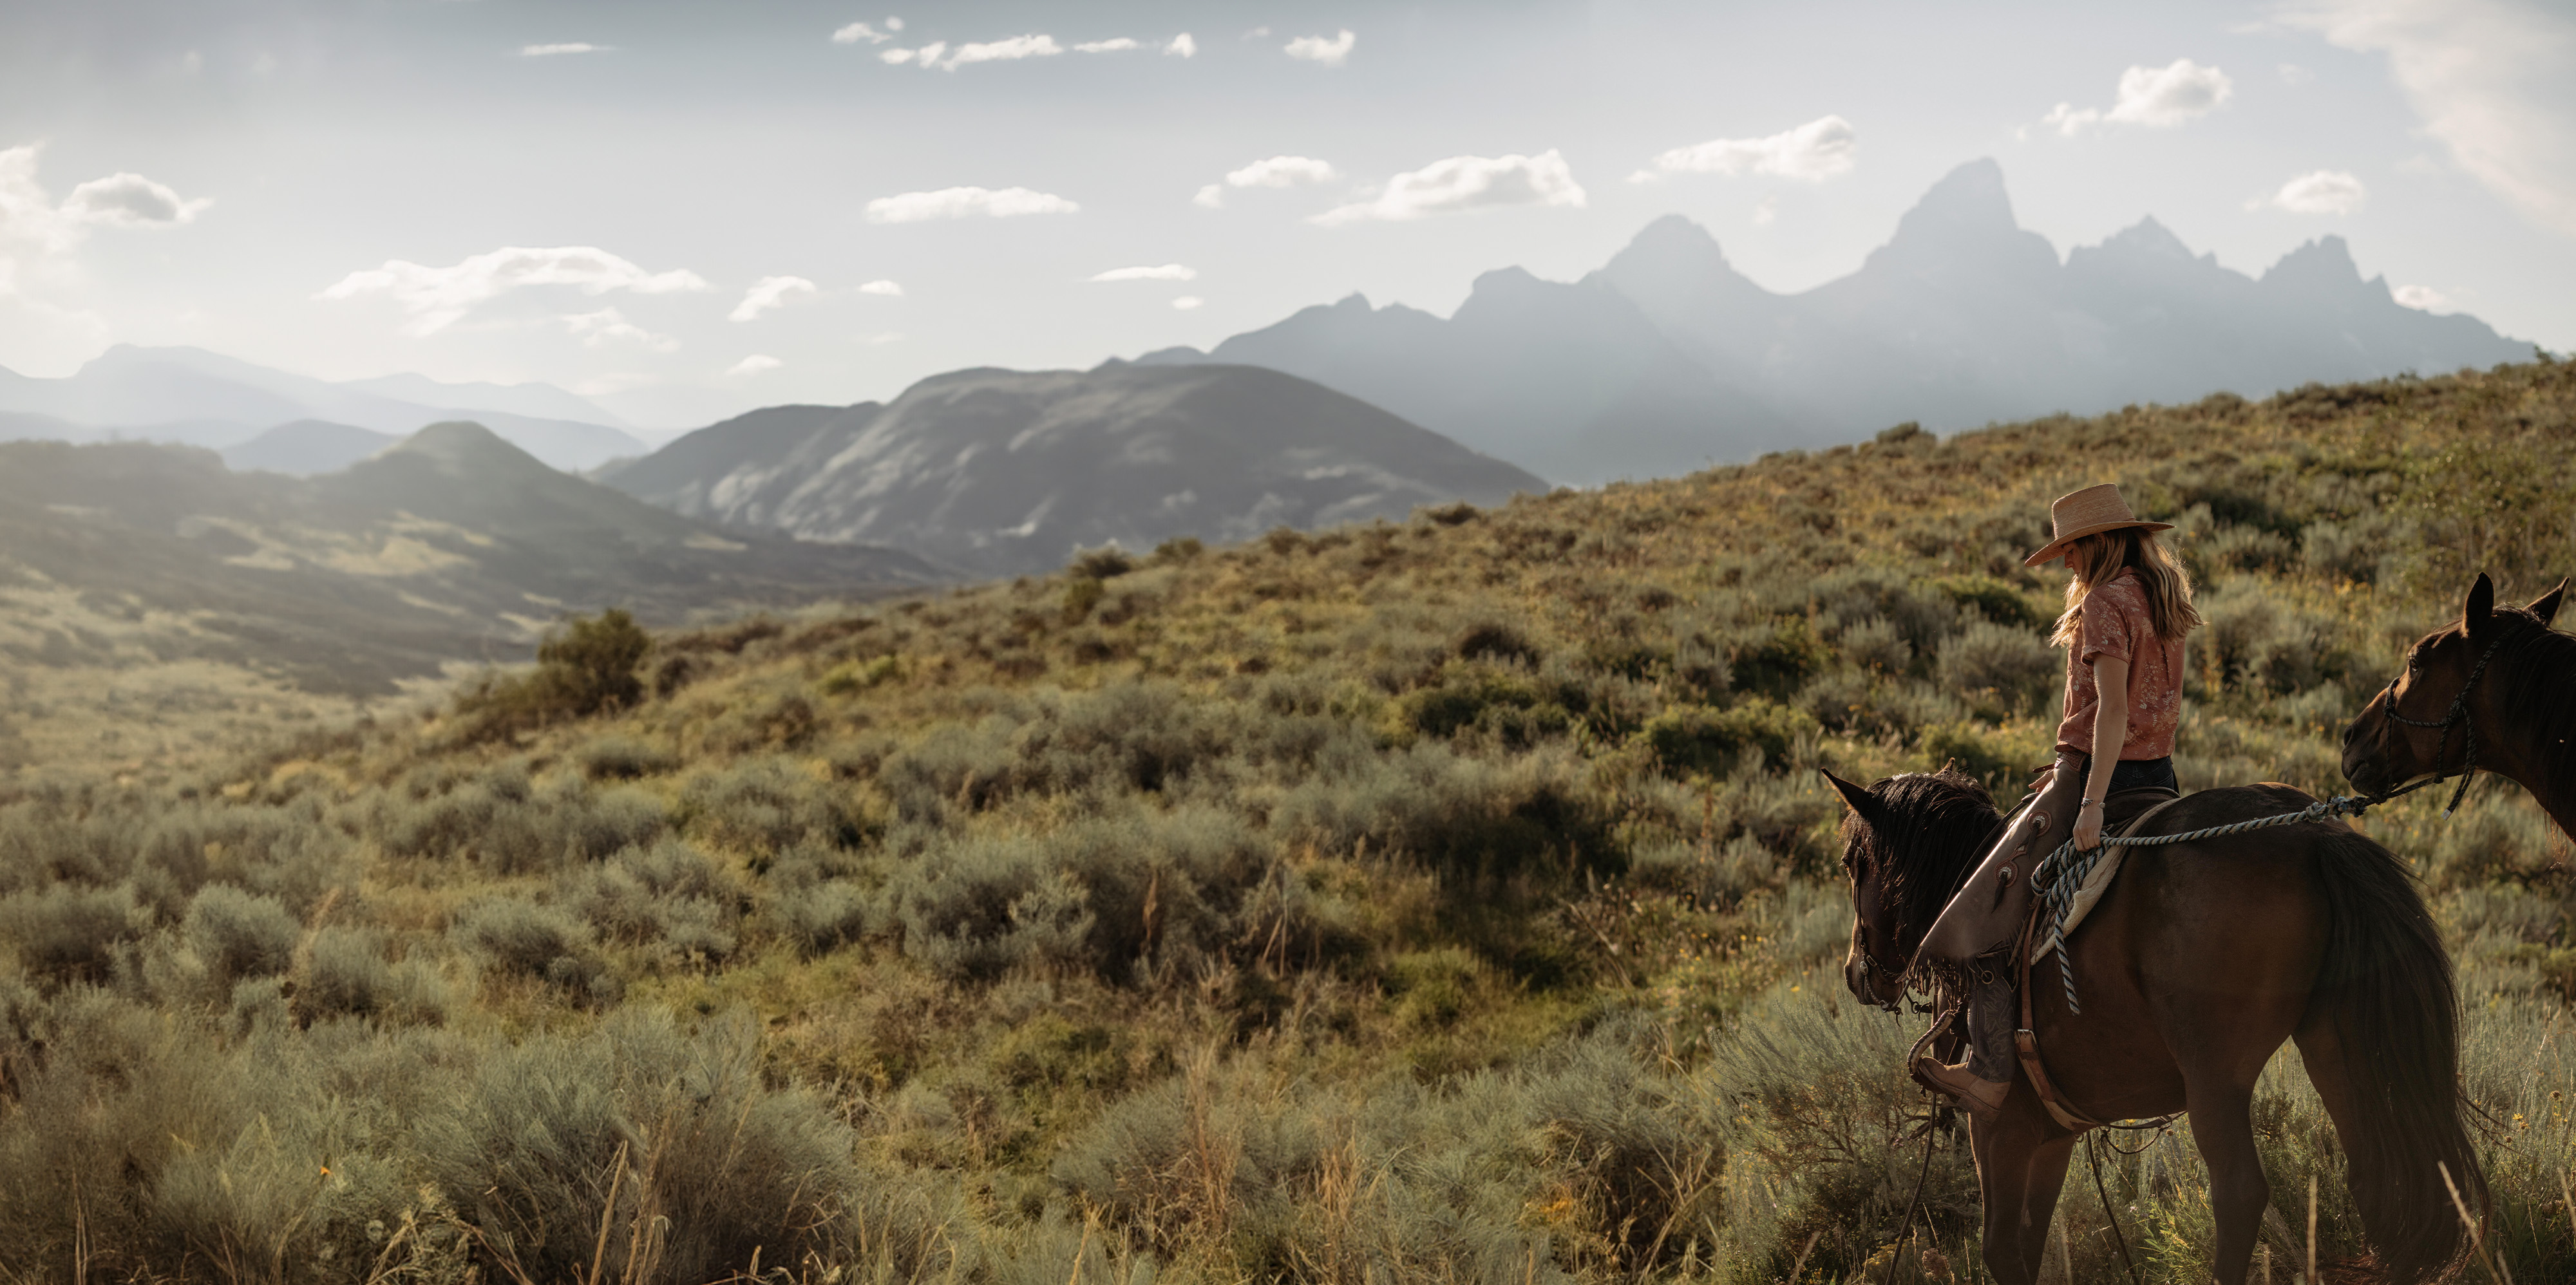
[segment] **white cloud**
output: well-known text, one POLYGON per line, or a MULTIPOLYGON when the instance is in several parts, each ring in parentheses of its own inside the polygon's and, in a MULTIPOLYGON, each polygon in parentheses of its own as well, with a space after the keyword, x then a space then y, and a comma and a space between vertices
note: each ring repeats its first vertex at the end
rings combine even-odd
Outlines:
POLYGON ((2562 7, 2517 0, 2320 0, 2296 6, 2283 19, 2290 25, 2314 31, 2341 49, 2386 54, 2392 75, 2431 135, 2447 147, 2458 166, 2541 226, 2576 236, 2576 19, 2562 7))
POLYGON ((2319 170, 2291 179, 2270 197, 2261 199, 2258 203, 2289 212, 2303 214, 2346 215, 2359 208, 2367 197, 2366 188, 2358 178, 2347 172, 2319 170))
POLYGON ((1182 296, 1172 299, 1171 305, 1174 309, 1184 311, 1195 310, 1203 305, 1204 300, 1195 296, 1182 296))
POLYGON ((1779 205, 1778 194, 1766 195, 1754 210, 1750 220, 1757 226, 1766 226, 1776 221, 1779 205))
POLYGON ((882 346, 902 342, 908 337, 900 332, 889 331, 870 334, 857 337, 857 342, 866 346, 882 346))
POLYGON ((1315 158, 1282 155, 1255 162, 1226 174, 1226 183, 1237 188, 1261 187, 1284 188, 1303 183, 1324 183, 1340 177, 1329 163, 1315 158))
POLYGON ((605 348, 617 343, 632 342, 657 352, 669 352, 679 348, 679 340, 670 336, 651 333, 625 319, 618 309, 612 307, 589 313, 564 315, 561 319, 571 334, 582 339, 585 347, 605 348))
POLYGON ((900 297, 905 293, 903 287, 896 281, 882 279, 865 282, 857 288, 860 293, 875 296, 900 297))
POLYGON ((1190 33, 1184 32, 1177 35, 1163 47, 1162 52, 1167 55, 1185 58, 1194 57, 1198 48, 1197 43, 1190 33))
MULTIPOLYGON (((1286 188, 1301 184, 1319 184, 1339 178, 1339 173, 1327 162, 1309 157, 1281 155, 1254 162, 1227 174, 1223 185, 1238 188, 1286 188)), ((1193 198, 1193 203, 1209 209, 1223 208, 1224 186, 1211 184, 1201 188, 1193 198)))
POLYGON ((1342 29, 1336 37, 1307 36, 1294 38, 1285 47, 1286 54, 1292 58, 1316 62, 1324 66, 1337 68, 1343 66, 1355 46, 1356 36, 1350 29, 1342 29))
POLYGON ((773 276, 761 278, 749 289, 742 300, 728 315, 731 321, 748 322, 765 312, 781 307, 791 296, 816 294, 818 288, 809 280, 794 276, 773 276))
POLYGON ((1375 199, 1342 206, 1313 217, 1312 221, 1327 226, 1367 220, 1401 221, 1492 206, 1523 205, 1584 207, 1587 199, 1558 151, 1552 149, 1535 157, 1513 154, 1495 158, 1460 156, 1437 161, 1419 170, 1396 175, 1375 199))
POLYGON ((2278 65, 2277 72, 2280 81, 2283 85, 2294 88, 2302 87, 2313 82, 2316 74, 2304 66, 2286 62, 2278 65))
POLYGON ((440 269, 394 259, 375 269, 356 271, 314 296, 321 300, 339 300, 374 295, 389 297, 415 316, 409 331, 416 335, 430 335, 458 321, 476 306, 521 287, 563 285, 594 295, 616 290, 650 294, 712 290, 710 283, 683 268, 654 274, 595 247, 504 247, 440 269))
POLYGON ((77 185, 70 197, 58 205, 37 178, 42 144, 0 149, 0 343, 21 373, 68 373, 115 336, 108 319, 80 303, 84 280, 74 253, 98 227, 151 230, 175 227, 191 221, 210 201, 182 199, 165 186, 137 175, 123 173, 77 185))
POLYGON ((1629 181, 1642 182, 1680 173, 1767 174, 1818 182, 1850 171, 1855 165, 1857 130, 1839 115, 1830 115, 1781 133, 1756 139, 1718 139, 1661 153, 1653 159, 1652 168, 1635 172, 1629 181))
POLYGON ((761 374, 781 367, 785 364, 775 357, 762 354, 755 354, 744 357, 725 372, 728 377, 737 377, 761 374))
POLYGON ((889 30, 881 31, 864 21, 854 22, 833 31, 831 38, 834 43, 855 44, 863 41, 870 44, 882 44, 895 38, 894 32, 900 31, 900 19, 889 19, 889 30))
POLYGON ((615 47, 582 42, 534 44, 522 46, 517 52, 518 57, 531 58, 584 54, 609 50, 615 47))
POLYGON ((1086 279, 1090 282, 1157 281, 1193 281, 1198 275, 1195 269, 1176 263, 1158 266, 1137 266, 1108 270, 1086 279))
POLYGON ((51 253, 67 249, 79 239, 81 230, 74 221, 62 218, 49 194, 36 179, 42 144, 31 144, 0 150, 0 238, 28 243, 51 253))
POLYGON ((2397 288, 2394 292, 2395 301, 2403 306, 2426 311, 2445 311, 2454 308, 2453 301, 2436 288, 2420 285, 2406 285, 2397 288))
POLYGON ((1105 40, 1078 43, 1073 46, 1076 52, 1087 53, 1101 53, 1131 51, 1141 47, 1139 42, 1131 38, 1119 37, 1105 40))
POLYGON ((61 206, 64 217, 79 222, 130 228, 165 228, 187 224, 212 203, 210 198, 183 201, 173 189, 140 175, 121 172, 112 176, 78 184, 61 206))
POLYGON ((863 215, 871 223, 900 223, 984 216, 997 218, 1047 214, 1071 214, 1079 211, 1079 204, 1061 197, 1018 187, 994 190, 971 186, 901 194, 869 201, 863 215))
MULTIPOLYGON (((1067 51, 1048 34, 1025 34, 998 41, 958 45, 952 48, 944 42, 934 42, 915 50, 897 48, 882 51, 879 56, 885 62, 898 65, 909 63, 925 69, 953 71, 961 66, 978 63, 1012 61, 1061 55, 1067 51)), ((1101 52, 1086 48, 1086 52, 1101 52)))
POLYGON ((2114 106, 2107 112, 2097 108, 2076 109, 2070 103, 2059 103, 2040 123, 2069 138, 2103 123, 2134 124, 2158 128, 2176 126, 2210 113, 2233 96, 2233 82, 2221 69, 2201 66, 2184 57, 2161 69, 2134 65, 2122 73, 2114 106))

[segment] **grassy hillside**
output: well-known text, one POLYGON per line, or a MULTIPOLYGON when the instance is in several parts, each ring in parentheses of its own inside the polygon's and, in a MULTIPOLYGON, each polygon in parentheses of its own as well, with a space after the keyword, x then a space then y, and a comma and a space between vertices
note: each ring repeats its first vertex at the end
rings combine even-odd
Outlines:
POLYGON ((0 443, 0 690, 0 782, 109 770, 154 783, 229 757, 246 734, 290 720, 341 722, 408 689, 442 686, 447 667, 519 653, 563 612, 622 605, 661 625, 830 596, 857 600, 947 580, 947 573, 896 550, 823 546, 724 532, 551 469, 476 425, 439 424, 339 473, 310 479, 232 472, 210 451, 142 444, 0 443))
MULTIPOLYGON (((1919 1023, 1853 1007, 1836 972, 1850 918, 1821 764, 1860 778, 1958 760, 2002 783, 2045 756, 2061 659, 2039 640, 2056 584, 2018 568, 2054 494, 2109 478, 2178 532, 2204 596, 2179 767, 2187 787, 2270 778, 2331 792, 2336 730, 2480 566, 2526 598, 2574 567, 2576 369, 2548 364, 1930 436, 1899 427, 1864 445, 1635 485, 1208 550, 1191 543, 830 617, 659 635, 623 711, 531 725, 564 692, 610 692, 572 658, 420 718, 279 744, 191 785, 23 788, 0 805, 0 1116, 0 1262, 23 1279, 705 1281, 774 1268, 799 1281, 1378 1281, 1849 1280, 1883 1254, 1920 1153, 1903 1142, 1924 1104, 1896 1068, 1919 1023)), ((2566 843, 2515 787, 2491 781, 2448 823, 2419 795, 2368 822, 2422 871, 2459 953, 2468 1012, 2465 1069, 2498 1198, 2494 1236, 2522 1281, 2576 1274, 2566 1176, 2576 1067, 2560 1011, 2576 981, 2566 843)), ((2198 1160, 2183 1129, 2104 1168, 2154 1280, 2198 1280, 2211 1231, 2198 1160)), ((2359 1252, 2330 1134, 2293 1057, 2272 1068, 2256 1115, 2285 1228, 2319 1177, 2322 1253, 2359 1252)), ((1942 1138, 1927 1195, 1937 1247, 1973 1265, 1974 1180, 1962 1146, 1942 1138)), ((2101 1212, 2076 1178, 2061 1216, 2075 1280, 2118 1279, 2101 1212)))

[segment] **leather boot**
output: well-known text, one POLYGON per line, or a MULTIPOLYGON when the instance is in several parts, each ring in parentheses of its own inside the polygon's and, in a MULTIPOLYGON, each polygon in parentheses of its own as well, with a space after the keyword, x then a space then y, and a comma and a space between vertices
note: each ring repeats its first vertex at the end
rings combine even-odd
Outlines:
POLYGON ((1955 1066, 1940 1063, 1927 1054, 1918 1060, 1916 1070, 1918 1076, 1937 1090, 1950 1095, 1977 1120, 1989 1121, 1999 1113, 2011 1088, 2010 1081, 1993 1081, 1976 1076, 1965 1061, 1955 1066))
POLYGON ((1956 1098, 1976 1119, 1988 1119, 1999 1111, 2010 1089, 2017 1065, 2012 1049, 2012 1025, 2014 1018, 2014 993, 2010 983, 1998 978, 1973 987, 1966 1012, 1967 1058, 1955 1065, 1945 1065, 1928 1056, 1919 1059, 1915 1070, 1924 1081, 1956 1098))

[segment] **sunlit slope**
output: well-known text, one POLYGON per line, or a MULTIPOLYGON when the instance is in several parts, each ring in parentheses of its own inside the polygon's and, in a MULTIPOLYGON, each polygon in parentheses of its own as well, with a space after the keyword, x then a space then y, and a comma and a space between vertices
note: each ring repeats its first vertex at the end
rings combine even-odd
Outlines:
MULTIPOLYGON (((417 1276, 583 1277, 603 1244, 652 1247, 679 1282, 777 1266, 796 1280, 1728 1281, 1876 1279, 1915 1180, 1920 1099, 1897 1066, 1920 1021, 1854 1008, 1835 974, 1850 924, 1826 768, 1859 778, 1950 763, 2003 782, 2046 753, 2063 658, 2041 641, 2056 585, 2019 567, 2057 493, 2112 479, 2175 533, 2203 593, 2178 767, 2187 787, 2266 778, 2332 790, 2338 728, 2481 564, 2527 599, 2576 558, 2565 516, 2576 371, 2529 365, 2489 372, 1877 441, 1642 485, 1426 509, 1403 520, 1078 560, 1052 573, 641 638, 598 623, 517 686, 505 720, 490 695, 377 726, 269 742, 228 769, 164 786, 0 791, 0 1059, 17 1100, 89 1107, 3 1114, 0 1257, 69 1275, 78 1244, 119 1244, 119 1271, 213 1279, 202 1244, 257 1213, 296 1263, 402 1263, 417 1276), (623 708, 573 712, 625 680, 623 708)), ((2423 795, 2372 815, 2369 831, 2416 864, 2463 966, 2463 1085, 2488 1116, 2497 1250, 2524 1281, 2576 1272, 2558 1181, 2576 1162, 2554 1095, 2576 1093, 2559 1007, 2576 989, 2563 844, 2519 791, 2490 782, 2448 823, 2423 795)), ((2257 1094, 2289 1262, 2317 1179, 2319 1261, 2343 1271, 2362 1251, 2330 1129, 2291 1058, 2257 1094)), ((2139 1157, 2104 1156, 2104 1181, 2151 1281, 2201 1280, 2207 1203, 2188 1128, 2139 1157)), ((1973 1279, 1974 1177, 1963 1146, 1944 1140, 1923 1189, 1929 1241, 1973 1279)), ((2063 1206, 2075 1282, 2127 1279, 2090 1198, 2063 1206)))
POLYGON ((84 723, 103 738, 97 758, 156 758, 174 727, 186 742, 204 728, 187 710, 231 709, 227 675, 303 710, 313 700, 384 695, 455 665, 519 654, 540 629, 563 613, 620 604, 661 625, 684 623, 693 613, 876 595, 941 579, 943 573, 906 553, 857 547, 826 548, 718 530, 551 469, 474 424, 439 425, 340 473, 312 479, 229 472, 212 452, 138 444, 0 443, 0 671, 29 690, 55 693, 19 704, 11 721, 48 724, 43 754, 13 755, 13 766, 83 760, 84 723))

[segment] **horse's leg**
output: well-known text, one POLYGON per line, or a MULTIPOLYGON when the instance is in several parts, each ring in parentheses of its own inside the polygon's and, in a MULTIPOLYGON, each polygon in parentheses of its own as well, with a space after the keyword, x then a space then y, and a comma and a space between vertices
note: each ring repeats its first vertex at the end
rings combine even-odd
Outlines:
POLYGON ((2047 1240, 2077 1137, 2071 1134, 2042 1141, 2032 1153, 2028 1163, 2028 1189, 2024 1199, 2026 1215, 2022 1227, 2022 1256, 2034 1280, 2040 1275, 2047 1253, 2047 1240))
POLYGON ((2190 1083, 2187 1096, 2193 1136, 2210 1174, 2210 1201, 2217 1228, 2211 1270, 2217 1285, 2244 1285, 2269 1190, 2255 1144, 2250 1115, 2252 1085, 2197 1078, 2190 1083))
POLYGON ((1971 1142, 1979 1173, 1984 1215, 1983 1244, 1987 1268, 2000 1285, 2036 1285, 2050 1217, 2065 1168, 2065 1146, 2048 1140, 2049 1123, 2028 1083, 2017 1081, 2001 1110, 1988 1120, 1971 1120, 1971 1142))

